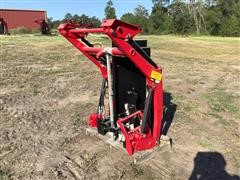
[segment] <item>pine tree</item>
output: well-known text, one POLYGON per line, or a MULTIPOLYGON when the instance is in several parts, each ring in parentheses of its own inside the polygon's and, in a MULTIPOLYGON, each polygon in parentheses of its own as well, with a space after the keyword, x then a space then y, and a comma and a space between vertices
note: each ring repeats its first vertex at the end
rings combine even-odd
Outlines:
POLYGON ((72 15, 71 13, 67 13, 64 17, 64 19, 66 19, 71 20, 73 16, 72 15))
POLYGON ((107 2, 104 12, 105 10, 105 18, 108 19, 115 19, 116 18, 116 14, 115 9, 113 6, 113 2, 110 0, 107 2))

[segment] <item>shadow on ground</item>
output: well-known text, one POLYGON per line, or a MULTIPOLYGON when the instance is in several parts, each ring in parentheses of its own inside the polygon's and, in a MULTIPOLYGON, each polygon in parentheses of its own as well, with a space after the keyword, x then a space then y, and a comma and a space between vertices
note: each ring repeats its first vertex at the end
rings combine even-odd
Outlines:
POLYGON ((227 165, 226 161, 223 156, 223 155, 218 152, 198 152, 195 158, 194 159, 194 168, 190 177, 189 180, 240 180, 240 177, 236 175, 230 175, 225 169, 226 165, 227 165))
POLYGON ((163 135, 167 135, 167 133, 169 129, 174 118, 175 113, 177 109, 177 105, 171 102, 172 101, 172 97, 171 93, 167 92, 164 92, 163 97, 164 109, 163 114, 163 118, 162 133, 163 135))

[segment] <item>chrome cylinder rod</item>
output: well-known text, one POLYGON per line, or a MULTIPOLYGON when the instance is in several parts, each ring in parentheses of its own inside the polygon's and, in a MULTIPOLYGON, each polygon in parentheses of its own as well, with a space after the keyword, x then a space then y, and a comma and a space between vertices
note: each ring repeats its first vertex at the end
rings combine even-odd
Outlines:
POLYGON ((111 55, 110 54, 106 52, 107 67, 108 81, 108 86, 109 98, 109 102, 110 116, 111 128, 112 128, 116 127, 114 125, 114 118, 113 103, 113 97, 114 93, 113 95, 112 80, 111 65, 110 59, 111 55))

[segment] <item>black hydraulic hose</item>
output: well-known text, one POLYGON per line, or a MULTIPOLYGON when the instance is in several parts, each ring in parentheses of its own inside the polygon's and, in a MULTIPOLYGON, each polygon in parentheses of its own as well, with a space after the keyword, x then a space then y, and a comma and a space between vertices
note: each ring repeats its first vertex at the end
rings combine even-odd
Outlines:
POLYGON ((106 90, 106 79, 103 79, 101 89, 99 100, 97 111, 97 113, 101 113, 99 112, 103 109, 100 109, 104 107, 104 98, 106 90))
POLYGON ((85 43, 86 45, 90 47, 94 47, 94 45, 89 42, 89 41, 84 38, 81 38, 81 41, 85 43))
MULTIPOLYGON (((94 45, 89 42, 89 41, 84 38, 81 38, 81 41, 85 43, 86 45, 90 47, 94 47, 94 45)), ((106 65, 106 59, 103 55, 101 58, 102 63, 105 65, 106 65)))
POLYGON ((151 120, 152 112, 152 103, 153 95, 153 91, 154 90, 150 89, 148 91, 147 99, 146 97, 144 111, 144 116, 142 121, 141 132, 144 133, 146 132, 146 128, 150 126, 149 120, 151 120))

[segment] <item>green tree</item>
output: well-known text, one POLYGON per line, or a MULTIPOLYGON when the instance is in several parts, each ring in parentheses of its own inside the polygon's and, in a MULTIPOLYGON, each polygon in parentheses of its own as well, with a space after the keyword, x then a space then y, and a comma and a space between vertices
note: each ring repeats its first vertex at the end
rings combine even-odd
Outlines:
POLYGON ((143 29, 143 33, 148 33, 149 31, 149 16, 148 11, 144 6, 140 5, 138 5, 134 10, 134 14, 130 13, 123 14, 121 18, 121 20, 130 24, 138 25, 143 29))
POLYGON ((239 10, 240 6, 240 1, 238 0, 233 0, 229 1, 223 0, 217 0, 209 5, 208 3, 205 9, 205 13, 206 23, 207 29, 210 35, 234 36, 239 36, 240 28, 240 14, 239 10))
POLYGON ((126 13, 122 15, 120 19, 125 22, 131 24, 137 24, 136 20, 136 16, 132 13, 126 13))
MULTIPOLYGON (((211 35, 234 36, 239 36, 240 28, 240 0, 152 0, 153 4, 152 11, 149 13, 147 9, 143 6, 139 5, 135 8, 133 13, 126 13, 122 15, 121 20, 131 24, 140 25, 145 33, 162 34, 176 33, 177 34, 192 34, 196 33, 199 34, 203 33, 207 33, 211 35)), ((73 20, 80 21, 84 23, 91 21, 93 23, 94 27, 98 27, 100 24, 100 20, 95 17, 90 17, 86 15, 74 15, 67 13, 64 18, 73 20)), ((105 18, 116 18, 116 13, 113 4, 112 0, 108 0, 105 9, 105 18)), ((55 27, 59 22, 52 21, 50 26, 55 27)))
POLYGON ((148 18, 149 16, 148 11, 144 6, 140 5, 139 5, 135 8, 134 12, 135 16, 144 18, 148 18))
POLYGON ((110 0, 109 0, 106 5, 105 10, 104 8, 105 14, 105 18, 108 19, 115 19, 116 18, 116 14, 115 9, 113 6, 113 2, 110 0))
POLYGON ((168 34, 170 32, 171 24, 171 18, 168 12, 168 8, 162 5, 162 2, 158 2, 160 3, 155 3, 153 7, 152 6, 152 11, 150 17, 150 32, 156 34, 168 34))
POLYGON ((150 29, 149 28, 149 16, 148 11, 144 6, 140 5, 139 5, 135 8, 134 13, 136 24, 140 25, 143 31, 143 33, 149 33, 150 29))
POLYGON ((94 26, 95 28, 100 26, 101 25, 101 21, 96 17, 94 16, 90 18, 90 20, 93 24, 93 28, 94 26))
POLYGON ((174 1, 168 8, 169 8, 169 13, 172 19, 171 20, 171 32, 177 34, 179 34, 183 35, 192 33, 194 30, 194 21, 192 17, 190 15, 188 11, 188 8, 186 4, 182 2, 178 1, 174 1))
POLYGON ((57 29, 61 22, 60 20, 54 20, 56 21, 52 21, 52 26, 51 24, 52 29, 57 29))
POLYGON ((64 19, 70 19, 68 20, 72 19, 72 14, 71 13, 67 13, 64 17, 64 19))
POLYGON ((51 29, 53 28, 53 18, 51 17, 48 18, 48 23, 51 29))
POLYGON ((220 33, 223 36, 239 36, 239 32, 240 27, 239 20, 237 17, 237 12, 238 14, 240 10, 235 8, 237 5, 239 8, 239 0, 233 0, 229 1, 223 0, 219 0, 217 6, 217 8, 219 8, 221 12, 222 17, 221 18, 220 33))
POLYGON ((212 35, 218 35, 220 34, 221 18, 221 12, 217 10, 216 11, 216 7, 212 6, 210 7, 209 8, 204 11, 206 11, 205 14, 206 28, 209 34, 212 35))
MULTIPOLYGON (((64 19, 68 19, 73 21, 74 22, 81 22, 83 24, 87 24, 88 22, 92 22, 94 28, 95 27, 99 27, 101 23, 101 21, 96 17, 95 16, 91 17, 84 14, 81 15, 75 14, 73 16, 69 13, 67 13, 64 18, 64 19)), ((56 25, 60 23, 60 22, 61 21, 56 21, 54 26, 58 26, 56 25)))
POLYGON ((84 14, 83 13, 80 17, 79 15, 79 21, 84 24, 89 23, 87 22, 91 21, 89 16, 88 16, 84 14))
POLYGON ((80 16, 78 14, 74 14, 71 19, 71 20, 77 22, 75 21, 80 21, 80 16))

